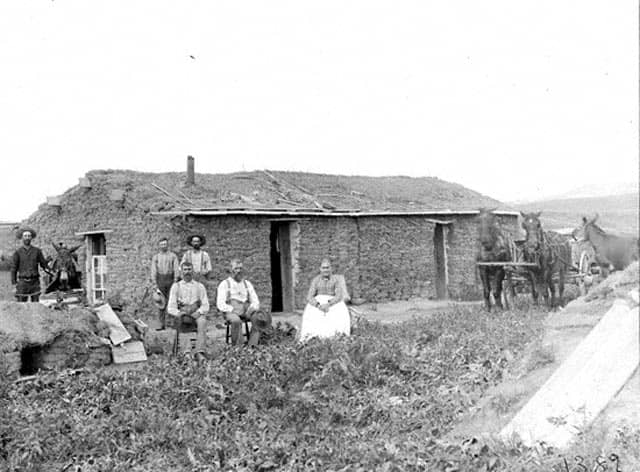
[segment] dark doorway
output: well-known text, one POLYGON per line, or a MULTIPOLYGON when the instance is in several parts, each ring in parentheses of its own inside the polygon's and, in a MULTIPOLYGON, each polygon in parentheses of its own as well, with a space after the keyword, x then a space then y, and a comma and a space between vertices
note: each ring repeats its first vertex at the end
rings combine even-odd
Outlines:
POLYGON ((20 375, 32 375, 37 373, 40 368, 41 362, 41 346, 27 346, 22 349, 20 353, 21 362, 21 366, 19 371, 20 375))
POLYGON ((293 290, 292 256, 291 239, 291 222, 271 222, 270 239, 271 280, 272 290, 272 312, 293 311, 294 307, 293 290))
POLYGON ((448 299, 448 280, 447 259, 445 233, 446 235, 445 225, 436 223, 434 231, 434 251, 436 275, 436 295, 437 299, 448 299))
POLYGON ((281 261, 280 248, 278 240, 278 227, 277 223, 271 223, 270 240, 271 279, 272 291, 272 312, 283 312, 282 293, 281 261))

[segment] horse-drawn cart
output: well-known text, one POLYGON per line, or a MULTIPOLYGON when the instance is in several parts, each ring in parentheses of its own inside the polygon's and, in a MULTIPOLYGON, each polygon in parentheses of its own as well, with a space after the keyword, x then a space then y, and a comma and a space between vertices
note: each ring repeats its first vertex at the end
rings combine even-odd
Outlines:
MULTIPOLYGON (((530 289, 531 283, 531 270, 537 268, 538 264, 531 262, 526 262, 524 254, 524 240, 510 240, 510 253, 513 259, 512 261, 482 262, 477 262, 476 265, 480 267, 502 267, 505 272, 505 276, 504 283, 506 284, 505 291, 509 291, 514 295, 517 293, 527 293, 530 289)), ((564 279, 565 285, 570 284, 577 285, 581 294, 585 295, 593 281, 594 269, 595 260, 592 253, 586 250, 582 250, 579 256, 578 260, 567 261, 566 265, 567 269, 564 275, 564 279)), ((553 275, 553 282, 557 284, 559 281, 559 276, 557 273, 553 275)))

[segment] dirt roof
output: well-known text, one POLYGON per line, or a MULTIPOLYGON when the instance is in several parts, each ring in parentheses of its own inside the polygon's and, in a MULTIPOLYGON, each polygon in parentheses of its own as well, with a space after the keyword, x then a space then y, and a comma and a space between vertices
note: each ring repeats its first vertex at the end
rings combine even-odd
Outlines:
MULTIPOLYGON (((195 185, 187 186, 185 173, 146 173, 127 170, 95 170, 87 174, 92 189, 101 188, 109 193, 113 191, 124 190, 125 198, 146 210, 155 211, 179 210, 188 208, 213 209, 235 208, 258 209, 265 208, 302 209, 403 211, 454 210, 474 210, 480 207, 500 207, 500 202, 457 184, 430 177, 415 178, 403 176, 381 177, 352 176, 273 171, 258 171, 223 174, 196 174, 195 185)), ((65 192, 65 196, 81 189, 77 186, 65 192)))

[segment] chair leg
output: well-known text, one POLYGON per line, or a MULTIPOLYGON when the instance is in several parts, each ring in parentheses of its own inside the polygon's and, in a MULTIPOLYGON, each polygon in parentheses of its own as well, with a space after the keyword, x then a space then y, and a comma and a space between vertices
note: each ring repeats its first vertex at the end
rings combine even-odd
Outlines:
POLYGON ((179 322, 176 326, 176 331, 173 348, 173 355, 176 357, 179 351, 179 345, 180 329, 180 325, 179 322))
POLYGON ((225 339, 225 343, 228 344, 229 344, 230 338, 231 337, 230 332, 230 323, 226 322, 228 323, 225 323, 226 330, 225 339))
POLYGON ((244 321, 245 335, 245 344, 248 344, 250 336, 249 326, 248 325, 248 321, 246 320, 244 321))

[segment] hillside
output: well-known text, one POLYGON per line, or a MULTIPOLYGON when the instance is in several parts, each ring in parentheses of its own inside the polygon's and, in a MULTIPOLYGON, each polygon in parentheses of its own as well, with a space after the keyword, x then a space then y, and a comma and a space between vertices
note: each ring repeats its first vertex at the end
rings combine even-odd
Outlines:
POLYGON ((607 230, 620 234, 638 235, 639 225, 639 196, 637 192, 620 195, 614 195, 599 197, 577 198, 569 198, 539 201, 522 204, 514 204, 515 208, 522 211, 542 211, 541 219, 545 228, 550 229, 560 229, 578 226, 583 216, 591 217, 597 213, 599 216, 598 220, 600 225, 607 230))
MULTIPOLYGON (((126 170, 95 170, 86 174, 93 188, 99 188, 106 192, 121 190, 125 192, 125 200, 145 210, 157 211, 186 208, 248 208, 252 209, 271 208, 378 210, 401 211, 456 210, 474 210, 480 207, 502 207, 500 202, 457 184, 430 177, 415 178, 402 176, 380 177, 351 176, 272 171, 260 171, 225 174, 196 174, 195 185, 187 187, 184 173, 145 173, 126 170)), ((63 199, 70 194, 84 190, 76 185, 63 195, 63 199)))

